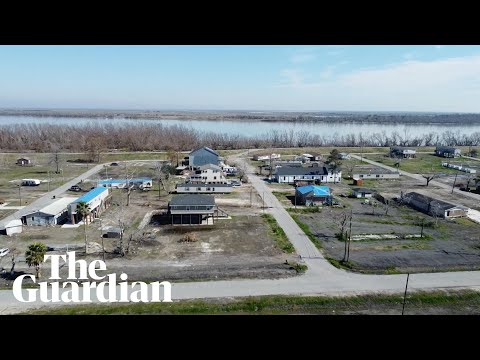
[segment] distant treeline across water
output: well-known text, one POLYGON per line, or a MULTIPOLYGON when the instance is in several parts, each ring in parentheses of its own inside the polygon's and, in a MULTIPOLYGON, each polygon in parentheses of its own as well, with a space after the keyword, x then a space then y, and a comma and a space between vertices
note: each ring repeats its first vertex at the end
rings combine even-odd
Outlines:
POLYGON ((122 122, 111 121, 107 122, 99 121, 59 123, 2 123, 0 118, 0 150, 19 151, 33 150, 40 152, 48 152, 58 150, 76 152, 88 152, 92 153, 109 149, 119 149, 131 151, 179 150, 190 150, 199 146, 209 146, 216 149, 231 149, 281 147, 308 147, 331 146, 353 147, 362 146, 432 146, 437 145, 462 146, 480 146, 480 126, 458 127, 425 126, 419 127, 407 126, 382 128, 382 126, 374 125, 365 130, 366 126, 322 127, 306 127, 302 125, 290 128, 279 128, 271 125, 263 131, 257 124, 249 124, 249 133, 243 133, 230 126, 228 132, 221 132, 221 126, 217 123, 214 130, 176 123, 148 121, 122 122))

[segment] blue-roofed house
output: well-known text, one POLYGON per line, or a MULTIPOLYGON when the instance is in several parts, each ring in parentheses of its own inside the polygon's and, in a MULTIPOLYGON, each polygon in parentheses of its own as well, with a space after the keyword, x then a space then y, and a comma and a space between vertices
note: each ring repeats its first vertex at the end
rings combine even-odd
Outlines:
POLYGON ((69 214, 72 224, 75 224, 82 220, 82 215, 77 212, 77 203, 84 202, 90 207, 91 213, 84 219, 88 222, 97 217, 101 214, 103 210, 107 208, 110 202, 109 190, 105 187, 96 187, 87 193, 77 199, 73 202, 69 204, 68 208, 69 214))
POLYGON ((190 152, 188 166, 193 169, 204 165, 211 164, 219 166, 220 160, 220 155, 215 151, 208 147, 204 147, 197 149, 190 152))
POLYGON ((300 205, 305 205, 310 206, 328 204, 331 202, 332 197, 330 188, 326 186, 307 185, 308 186, 297 187, 295 193, 296 199, 296 203, 300 205))

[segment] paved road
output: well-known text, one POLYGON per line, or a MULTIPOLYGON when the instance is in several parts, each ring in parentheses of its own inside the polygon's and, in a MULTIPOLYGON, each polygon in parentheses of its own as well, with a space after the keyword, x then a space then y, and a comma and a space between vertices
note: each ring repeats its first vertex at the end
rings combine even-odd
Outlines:
MULTIPOLYGON (((271 295, 281 294, 286 295, 309 295, 318 294, 336 296, 343 296, 375 292, 388 293, 401 293, 405 288, 406 275, 366 275, 351 273, 336 268, 330 265, 313 245, 284 209, 265 183, 254 174, 251 167, 247 166, 247 174, 254 187, 264 199, 269 212, 274 216, 308 267, 306 274, 294 278, 267 280, 252 280, 248 279, 238 280, 183 283, 172 284, 172 298, 176 300, 198 298, 208 298, 271 295)), ((415 274, 410 276, 409 285, 409 291, 422 290, 457 288, 468 288, 480 290, 480 272, 470 272, 435 273, 415 274)), ((14 313, 41 306, 47 306, 53 304, 29 303, 19 303, 13 296, 12 291, 0 291, 0 314, 14 313)))
MULTIPOLYGON (((381 163, 367 159, 366 158, 351 154, 351 157, 379 167, 396 172, 398 171, 403 176, 407 176, 422 182, 426 185, 426 180, 419 174, 415 174, 403 171, 390 166, 385 165, 381 163)), ((462 191, 456 188, 455 188, 453 192, 462 196, 468 197, 480 201, 480 194, 478 194, 462 191)), ((450 193, 452 192, 452 186, 433 180, 429 184, 442 188, 450 193)))

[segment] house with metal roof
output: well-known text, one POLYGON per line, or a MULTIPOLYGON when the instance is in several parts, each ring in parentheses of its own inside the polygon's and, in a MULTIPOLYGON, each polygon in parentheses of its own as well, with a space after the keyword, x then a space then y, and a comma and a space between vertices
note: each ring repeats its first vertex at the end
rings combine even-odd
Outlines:
POLYGON ((415 209, 430 215, 445 218, 449 218, 464 217, 468 215, 469 208, 459 205, 452 204, 445 201, 434 198, 418 192, 410 192, 403 195, 401 199, 403 203, 408 205, 415 209))
POLYGON ((449 158, 453 158, 461 156, 461 149, 453 147, 445 146, 437 146, 434 153, 438 156, 449 158))
POLYGON ((416 149, 409 147, 394 146, 390 148, 390 157, 410 158, 415 158, 416 156, 416 149))
POLYGON ((399 178, 400 174, 396 172, 377 166, 371 165, 356 165, 352 172, 352 179, 376 179, 378 180, 383 179, 392 179, 399 178))
POLYGON ((82 220, 82 215, 77 212, 77 207, 78 203, 82 202, 86 203, 89 207, 91 211, 89 215, 84 219, 88 222, 97 217, 108 207, 111 199, 108 188, 102 187, 97 187, 77 199, 73 202, 68 205, 69 216, 73 225, 82 220))
POLYGON ((188 162, 188 166, 191 168, 195 168, 204 165, 210 164, 219 165, 220 161, 220 156, 217 152, 212 149, 208 147, 203 147, 192 151, 189 153, 188 162))
POLYGON ((296 200, 296 204, 311 206, 316 205, 320 205, 327 204, 331 203, 332 196, 330 187, 324 186, 308 185, 306 186, 297 187, 295 194, 296 200))
POLYGON ((150 188, 153 186, 153 182, 152 178, 134 178, 130 179, 114 179, 98 180, 97 187, 121 188, 125 188, 127 185, 136 187, 141 188, 150 188))
POLYGON ((51 226, 60 224, 65 223, 68 219, 68 205, 77 199, 73 197, 64 197, 56 200, 50 204, 42 208, 22 216, 22 220, 23 224, 31 226, 33 225, 44 226, 51 226))
POLYGON ((274 180, 279 183, 288 183, 293 184, 299 181, 307 181, 317 183, 327 183, 332 182, 336 183, 341 181, 341 171, 334 172, 325 166, 321 167, 297 167, 283 166, 276 169, 274 176, 274 180))
POLYGON ((211 195, 199 194, 184 194, 180 195, 175 195, 168 204, 168 213, 172 225, 181 225, 204 224, 213 224, 215 221, 215 214, 218 218, 218 208, 215 202, 215 198, 211 195))

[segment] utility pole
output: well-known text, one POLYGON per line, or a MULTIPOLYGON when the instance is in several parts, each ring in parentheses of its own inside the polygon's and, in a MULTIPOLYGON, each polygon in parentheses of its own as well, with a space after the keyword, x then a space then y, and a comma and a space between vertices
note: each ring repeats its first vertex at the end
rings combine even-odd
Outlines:
POLYGON ((404 315, 404 312, 406 301, 407 292, 409 279, 409 273, 407 273, 407 277, 405 290, 404 295, 402 310, 402 315, 404 315))
POLYGON ((453 195, 455 184, 456 186, 456 183, 458 172, 456 172, 454 182, 452 186, 451 194, 452 193, 453 195))
POLYGON ((19 186, 19 200, 20 206, 22 205, 21 190, 21 186, 22 186, 21 184, 17 186, 19 186))

